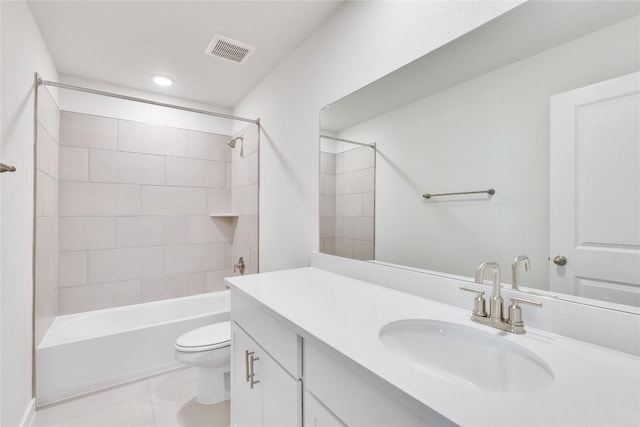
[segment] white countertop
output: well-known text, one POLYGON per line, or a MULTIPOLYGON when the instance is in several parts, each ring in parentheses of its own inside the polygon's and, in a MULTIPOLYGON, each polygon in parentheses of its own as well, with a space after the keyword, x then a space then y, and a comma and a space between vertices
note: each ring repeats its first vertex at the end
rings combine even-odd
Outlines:
POLYGON ((472 297, 466 310, 315 268, 309 267, 226 279, 233 288, 243 292, 294 328, 301 336, 321 341, 420 402, 460 425, 514 426, 519 425, 549 425, 640 426, 640 358, 624 353, 531 328, 523 335, 508 334, 470 321, 472 297), (460 324, 500 336, 533 352, 547 363, 555 375, 554 382, 544 390, 522 393, 507 393, 478 390, 471 386, 454 383, 406 365, 384 347, 378 337, 380 329, 388 323, 405 319, 433 319, 460 324))

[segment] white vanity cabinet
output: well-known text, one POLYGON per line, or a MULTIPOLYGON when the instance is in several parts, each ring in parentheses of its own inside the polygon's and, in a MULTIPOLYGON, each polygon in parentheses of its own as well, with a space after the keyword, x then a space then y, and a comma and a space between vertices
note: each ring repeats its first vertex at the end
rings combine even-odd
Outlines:
POLYGON ((253 304, 245 297, 237 292, 232 295, 232 314, 231 331, 232 341, 231 380, 231 425, 239 427, 270 426, 285 427, 302 425, 302 388, 299 358, 300 350, 298 336, 253 304))
POLYGON ((360 366, 355 364, 324 344, 306 340, 304 345, 305 421, 305 426, 336 426, 355 425, 372 427, 405 426, 447 426, 455 424, 386 383, 360 366))
POLYGON ((233 355, 232 370, 232 426, 299 426, 300 411, 298 407, 300 400, 300 383, 287 372, 261 347, 234 322, 232 322, 233 355))

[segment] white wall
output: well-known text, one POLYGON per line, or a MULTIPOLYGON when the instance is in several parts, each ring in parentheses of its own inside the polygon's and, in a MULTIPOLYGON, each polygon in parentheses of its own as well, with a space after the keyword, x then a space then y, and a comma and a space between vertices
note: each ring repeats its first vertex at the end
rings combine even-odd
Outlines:
POLYGON ((27 5, 24 1, 2 1, 0 5, 2 10, 1 65, 2 84, 1 89, 2 161, 17 166, 17 171, 10 174, 3 174, 1 180, 2 216, 1 243, 2 249, 1 268, 1 322, 0 351, 1 355, 0 390, 2 409, 0 424, 5 427, 18 424, 32 398, 32 303, 33 281, 32 268, 34 193, 34 73, 38 72, 46 79, 57 79, 57 72, 27 5))
MULTIPOLYGON (((230 120, 206 115, 158 106, 65 89, 60 89, 60 109, 64 111, 70 111, 126 120, 198 131, 230 135, 232 124, 230 120)), ((224 114, 231 114, 231 110, 223 107, 158 94, 76 77, 63 75, 59 77, 61 83, 155 101, 224 114)))
MULTIPOLYGON (((549 287, 549 220, 549 100, 552 95, 637 71, 640 58, 638 35, 639 21, 636 17, 608 27, 369 120, 339 133, 340 138, 363 140, 376 139, 378 149, 376 201, 376 260, 473 277, 476 264, 489 260, 497 261, 506 270, 516 255, 529 255, 533 270, 521 276, 523 285, 544 289, 549 287), (423 200, 420 194, 478 190, 495 187, 496 193, 491 199, 485 195, 423 200)), ((503 282, 511 283, 509 270, 503 272, 503 282)))
POLYGON ((261 118, 260 221, 260 258, 261 272, 308 265, 309 251, 317 249, 319 244, 319 203, 318 199, 319 179, 319 110, 326 105, 377 79, 518 5, 520 1, 460 1, 396 2, 383 1, 379 2, 346 2, 327 22, 265 78, 234 110, 235 115, 261 118))

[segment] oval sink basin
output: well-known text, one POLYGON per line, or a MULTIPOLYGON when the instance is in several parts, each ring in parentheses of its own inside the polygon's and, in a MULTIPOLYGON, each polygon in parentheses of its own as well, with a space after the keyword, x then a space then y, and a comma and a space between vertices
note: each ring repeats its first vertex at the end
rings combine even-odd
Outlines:
POLYGON ((499 336, 462 325, 448 322, 432 320, 404 320, 386 324, 380 331, 379 338, 386 349, 395 354, 405 363, 419 370, 452 382, 464 384, 479 389, 500 392, 530 392, 544 389, 553 382, 554 376, 550 367, 540 358, 530 351, 499 336))

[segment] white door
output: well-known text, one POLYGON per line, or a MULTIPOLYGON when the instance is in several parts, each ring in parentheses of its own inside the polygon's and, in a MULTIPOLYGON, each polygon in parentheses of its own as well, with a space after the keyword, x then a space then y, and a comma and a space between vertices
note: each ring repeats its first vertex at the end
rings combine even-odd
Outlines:
POLYGON ((550 284, 553 291, 640 307, 640 72, 602 82, 551 97, 550 140, 550 284), (556 257, 566 257, 566 265, 561 265, 563 260, 556 257))

